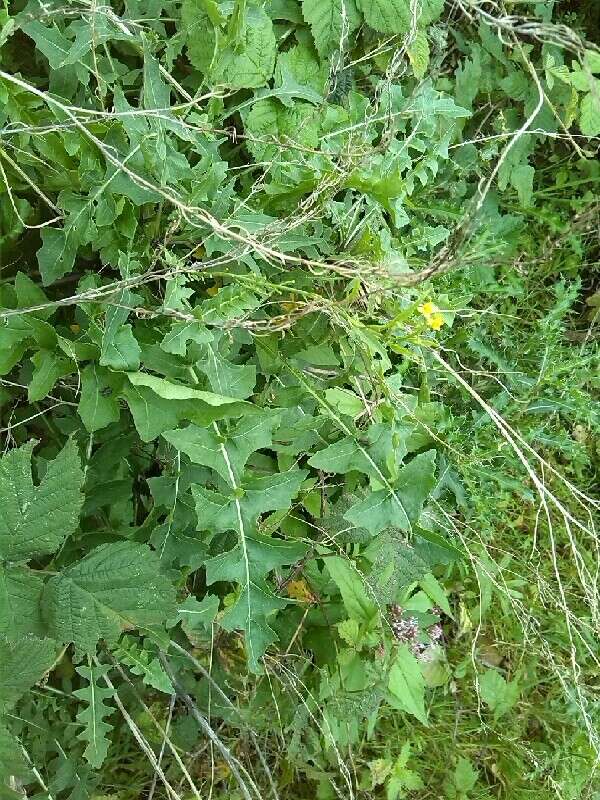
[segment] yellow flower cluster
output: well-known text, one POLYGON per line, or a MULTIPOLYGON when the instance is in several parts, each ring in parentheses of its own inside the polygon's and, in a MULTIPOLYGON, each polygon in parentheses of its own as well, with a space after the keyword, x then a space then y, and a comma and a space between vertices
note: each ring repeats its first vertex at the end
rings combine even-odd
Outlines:
POLYGON ((444 318, 438 307, 433 302, 426 302, 418 307, 419 312, 424 316, 428 326, 434 330, 438 331, 444 323, 444 318))

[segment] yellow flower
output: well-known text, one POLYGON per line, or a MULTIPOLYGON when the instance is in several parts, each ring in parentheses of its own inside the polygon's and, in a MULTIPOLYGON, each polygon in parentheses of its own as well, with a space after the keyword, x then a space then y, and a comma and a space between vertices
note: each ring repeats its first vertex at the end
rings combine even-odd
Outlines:
POLYGON ((435 304, 431 302, 426 302, 418 307, 418 311, 419 310, 423 316, 428 317, 438 312, 439 312, 439 308, 435 304))
POLYGON ((432 329, 436 331, 440 330, 445 321, 439 308, 432 302, 429 301, 424 303, 418 307, 419 312, 423 315, 428 326, 432 329))
POLYGON ((427 323, 429 327, 438 332, 444 323, 444 319, 441 313, 434 313, 427 318, 427 323))

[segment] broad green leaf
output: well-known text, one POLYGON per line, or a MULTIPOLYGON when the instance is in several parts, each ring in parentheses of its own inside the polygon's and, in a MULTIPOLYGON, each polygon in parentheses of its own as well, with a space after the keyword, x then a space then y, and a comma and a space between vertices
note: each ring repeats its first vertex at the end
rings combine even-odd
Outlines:
POLYGON ((494 714, 496 719, 508 713, 518 700, 520 689, 518 682, 515 680, 508 682, 497 670, 489 669, 484 672, 479 678, 479 691, 482 699, 494 714))
POLYGON ((28 402, 34 403, 46 397, 52 390, 57 382, 60 378, 73 372, 74 368, 74 363, 58 355, 52 351, 43 349, 34 354, 31 358, 34 368, 31 380, 28 389, 28 402))
POLYGON ((160 397, 166 400, 199 400, 209 405, 216 407, 229 404, 239 404, 241 408, 246 404, 240 404, 236 398, 224 396, 212 392, 208 392, 173 383, 161 378, 146 373, 138 372, 133 372, 127 376, 131 384, 135 386, 144 386, 149 388, 160 397))
POLYGON ((187 352, 187 343, 190 341, 200 344, 208 344, 213 338, 212 334, 202 323, 195 321, 181 321, 173 323, 169 332, 165 334, 160 346, 165 352, 182 356, 186 356, 187 352))
POLYGON ((183 0, 181 12, 182 16, 183 29, 185 33, 188 57, 194 67, 204 73, 208 72, 212 61, 215 55, 215 49, 217 43, 215 29, 225 20, 219 10, 218 3, 213 0, 183 0))
POLYGON ((387 527, 397 527, 404 531, 412 531, 412 526, 418 519, 425 501, 435 485, 435 451, 431 450, 416 456, 404 467, 400 470, 392 491, 386 489, 374 492, 351 507, 343 517, 357 527, 366 528, 373 536, 387 527))
POLYGON ((276 611, 286 606, 288 601, 273 594, 271 590, 261 581, 249 580, 242 586, 237 600, 221 619, 219 624, 227 631, 242 630, 245 634, 245 647, 247 655, 249 668, 254 672, 261 672, 260 660, 268 646, 277 640, 277 636, 268 623, 268 618, 276 611))
MULTIPOLYGON (((285 91, 291 88, 291 83, 297 84, 297 88, 306 87, 312 89, 311 93, 294 94, 294 96, 317 102, 322 99, 327 79, 327 70, 318 60, 313 49, 305 44, 300 44, 288 50, 279 53, 275 71, 275 84, 278 89, 285 91)), ((291 103, 291 97, 286 101, 282 93, 276 95, 284 104, 291 103)))
POLYGON ((149 388, 144 386, 126 385, 123 389, 123 394, 128 405, 137 431, 142 441, 147 442, 151 441, 161 434, 164 430, 174 427, 180 420, 185 417, 188 410, 187 402, 170 401, 159 396, 149 388))
POLYGON ((199 633, 205 633, 211 630, 214 621, 219 609, 220 602, 218 596, 208 594, 200 601, 191 595, 187 597, 185 601, 178 606, 176 618, 169 623, 170 626, 181 622, 184 631, 193 644, 199 633))
POLYGON ((367 474, 376 474, 376 468, 369 459, 365 449, 352 437, 346 437, 328 446, 311 457, 308 462, 313 468, 335 473, 346 473, 353 470, 361 471, 367 474))
POLYGON ((219 624, 227 630, 244 630, 249 667, 254 671, 260 671, 260 660, 267 646, 277 639, 267 620, 269 615, 286 605, 287 601, 274 595, 265 582, 265 576, 276 567, 292 563, 302 557, 306 551, 305 545, 298 542, 288 542, 258 534, 256 522, 259 515, 269 511, 288 508, 308 473, 302 470, 291 470, 286 473, 246 480, 239 486, 233 486, 233 496, 226 497, 198 486, 192 486, 199 527, 216 532, 234 530, 238 535, 238 543, 231 550, 206 561, 207 583, 219 581, 233 581, 239 584, 239 594, 235 603, 220 619, 219 624))
POLYGON ((331 55, 337 52, 343 52, 345 48, 345 43, 360 23, 360 15, 357 10, 355 0, 302 0, 302 11, 304 19, 310 26, 316 48, 322 59, 327 59, 331 55))
POLYGON ((43 613, 52 634, 61 642, 72 642, 82 650, 93 654, 98 640, 103 639, 114 645, 122 631, 133 628, 144 628, 150 625, 161 625, 175 611, 175 590, 166 576, 161 573, 157 556, 145 545, 128 540, 101 545, 51 579, 46 586, 43 597, 43 613))
POLYGON ((42 577, 25 567, 11 565, 7 566, 0 563, 0 634, 10 640, 17 640, 29 634, 42 635, 44 631, 42 625, 40 605, 41 594, 44 583, 42 577))
POLYGON ((367 580, 370 588, 370 596, 381 604, 391 603, 395 601, 401 589, 422 578, 430 569, 429 565, 417 554, 412 546, 407 543, 401 531, 395 528, 389 528, 374 538, 364 551, 364 556, 372 562, 372 566, 367 576, 367 580))
POLYGON ((87 431, 92 433, 105 427, 119 419, 120 411, 118 397, 123 381, 122 376, 114 373, 94 363, 90 363, 82 370, 81 377, 82 384, 78 412, 87 431))
POLYGON ((272 434, 279 421, 279 414, 271 412, 260 412, 242 419, 226 428, 222 425, 218 432, 212 427, 201 428, 195 425, 165 432, 162 436, 178 450, 185 453, 193 462, 212 468, 229 484, 232 479, 237 483, 240 479, 249 456, 257 450, 270 447, 272 443, 272 434))
POLYGON ((327 569, 340 590, 346 611, 351 619, 355 619, 368 624, 372 623, 378 614, 378 607, 368 592, 368 583, 353 563, 345 558, 335 556, 326 559, 327 569))
MULTIPOLYGON (((26 780, 31 778, 31 771, 28 766, 21 748, 19 740, 5 724, 8 720, 4 721, 0 716, 0 775, 26 780)), ((8 800, 19 800, 23 796, 15 791, 12 795, 6 795, 8 800)), ((0 796, 3 797, 2 791, 5 787, 0 784, 0 796)), ((6 787, 7 792, 11 790, 6 787)))
POLYGON ((470 792, 475 786, 477 782, 479 774, 473 767, 470 761, 464 757, 460 757, 456 765, 453 775, 454 786, 459 793, 464 796, 470 792))
POLYGON ((519 164, 511 171, 510 181, 512 185, 517 191, 520 204, 525 207, 532 205, 533 193, 533 181, 535 173, 535 168, 528 164, 519 164))
POLYGON ((325 397, 328 403, 340 413, 354 418, 364 410, 364 405, 362 400, 354 393, 346 389, 335 387, 325 391, 325 397))
POLYGON ((419 582, 422 588, 435 604, 449 617, 453 619, 454 617, 448 601, 448 597, 444 589, 432 573, 428 573, 420 578, 419 582))
POLYGON ((128 373, 129 386, 125 386, 123 393, 127 401, 140 437, 145 441, 150 441, 165 431, 174 428, 184 418, 205 426, 216 420, 229 416, 240 416, 246 413, 254 413, 257 409, 250 403, 174 383, 146 373, 128 373))
POLYGON ((57 643, 47 638, 42 639, 34 636, 28 635, 13 643, 0 636, 0 712, 10 707, 51 669, 57 657, 59 650, 57 643))
POLYGON ((115 709, 104 702, 113 696, 113 690, 107 687, 106 683, 100 683, 109 670, 109 666, 101 666, 90 663, 89 666, 76 666, 76 672, 88 682, 86 687, 73 691, 73 695, 86 704, 84 709, 77 714, 77 722, 85 728, 76 737, 87 744, 83 755, 87 762, 95 769, 100 769, 107 755, 110 742, 107 737, 113 726, 105 721, 106 717, 114 713, 115 709))
POLYGON ((390 671, 388 682, 388 687, 390 694, 389 700, 393 706, 414 716, 425 725, 428 725, 424 704, 424 698, 425 686, 419 663, 407 645, 401 645, 398 649, 395 659, 390 671))
POLYGON ((301 559, 307 551, 307 546, 301 542, 283 540, 254 533, 245 537, 244 542, 237 545, 232 549, 210 559, 206 563, 207 584, 211 584, 218 581, 236 581, 242 584, 246 578, 246 568, 256 577, 263 577, 271 571, 284 565, 290 565, 301 559))
POLYGON ((61 229, 46 227, 41 230, 42 246, 37 253, 38 262, 43 285, 48 286, 73 270, 77 246, 73 243, 73 237, 61 229))
POLYGON ((139 368, 141 349, 134 335, 132 326, 126 323, 130 313, 129 309, 135 306, 140 300, 139 296, 134 294, 128 290, 123 290, 116 302, 107 307, 104 331, 101 344, 100 365, 118 371, 134 371, 139 368))
POLYGON ((42 24, 39 21, 35 20, 22 25, 22 29, 35 43, 38 50, 47 58, 50 65, 54 69, 59 69, 68 56, 71 46, 71 42, 54 26, 49 27, 42 24))
POLYGON ((305 470, 294 469, 284 473, 268 476, 248 479, 230 495, 226 496, 197 485, 191 486, 195 502, 199 529, 219 531, 233 530, 239 532, 241 514, 243 524, 247 527, 244 535, 249 535, 256 530, 256 521, 259 515, 271 511, 289 508, 292 500, 297 494, 307 474, 305 470))
POLYGON ((407 54, 411 63, 415 77, 421 79, 425 76, 429 63, 430 53, 428 39, 424 31, 418 30, 414 40, 407 48, 407 54))
POLYGON ((218 84, 222 84, 231 89, 254 88, 263 87, 272 76, 275 64, 276 44, 272 21, 261 7, 248 7, 244 21, 241 41, 236 44, 231 44, 219 50, 212 72, 212 78, 218 84))
POLYGON ((596 80, 594 86, 594 90, 585 95, 581 102, 579 120, 579 125, 582 133, 586 136, 596 136, 600 135, 600 80, 596 80))
POLYGON ((215 347, 209 345, 206 349, 206 357, 197 362, 197 366, 204 372, 208 379, 212 390, 223 395, 243 400, 253 394, 256 381, 256 367, 252 364, 237 365, 224 358, 215 347))
MULTIPOLYGON (((412 14, 410 0, 357 0, 358 7, 363 13, 367 24, 376 31, 385 34, 407 33, 411 30, 412 14)), ((441 15, 445 0, 424 0, 416 6, 417 20, 419 27, 424 27, 434 21, 441 15)))
POLYGON ((84 477, 76 445, 70 439, 57 457, 48 463, 45 475, 38 486, 33 483, 31 469, 31 460, 34 442, 30 442, 17 449, 10 450, 0 461, 0 559, 19 561, 55 552, 77 526, 83 499, 81 492, 84 477))

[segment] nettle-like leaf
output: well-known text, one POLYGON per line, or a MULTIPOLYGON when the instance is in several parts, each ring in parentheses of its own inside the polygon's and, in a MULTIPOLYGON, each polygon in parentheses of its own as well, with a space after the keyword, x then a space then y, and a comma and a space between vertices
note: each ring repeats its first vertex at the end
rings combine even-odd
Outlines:
POLYGON ((305 21, 310 25, 316 48, 321 58, 327 59, 331 54, 344 49, 345 43, 359 25, 361 20, 357 9, 355 0, 302 0, 302 11, 305 21))
MULTIPOLYGON (((14 734, 0 719, 0 774, 7 776, 11 776, 20 780, 25 780, 31 776, 31 771, 28 765, 21 748, 21 744, 14 734)), ((14 799, 10 800, 16 800, 17 795, 15 791, 14 799)))
MULTIPOLYGON (((357 0, 357 5, 364 15, 366 23, 377 32, 389 34, 402 33, 407 33, 411 30, 412 12, 410 0, 357 0)), ((423 27, 434 21, 441 15, 445 0, 423 0, 416 9, 418 26, 423 27)))
POLYGON ((106 736, 112 729, 112 725, 106 722, 106 717, 110 715, 115 711, 115 707, 107 706, 104 702, 113 696, 114 691, 106 685, 100 685, 100 682, 110 667, 97 665, 90 662, 89 666, 78 666, 75 671, 87 681, 87 686, 74 691, 73 695, 85 703, 86 707, 77 714, 77 722, 85 728, 79 733, 77 738, 85 742, 84 758, 93 768, 97 769, 101 767, 107 755, 110 742, 106 736))
POLYGON ((162 625, 175 611, 175 590, 168 578, 161 573, 158 557, 145 545, 129 541, 122 541, 98 546, 82 559, 69 566, 47 583, 43 595, 43 613, 50 632, 59 642, 72 642, 83 651, 93 653, 100 638, 114 645, 123 630, 162 625))
POLYGON ((55 552, 77 526, 83 499, 81 489, 84 477, 76 445, 71 439, 55 459, 48 462, 46 471, 38 487, 32 482, 31 459, 35 442, 30 442, 7 453, 0 461, 0 559, 12 561, 22 561, 55 552))
POLYGON ((0 563, 0 634, 12 640, 17 640, 28 633, 42 635, 44 631, 41 615, 40 606, 41 595, 44 583, 42 577, 24 566, 12 565, 4 565, 0 563))
POLYGON ((184 0, 182 14, 186 35, 188 55, 193 65, 200 70, 209 74, 212 81, 232 89, 257 88, 265 85, 272 75, 276 56, 276 44, 272 21, 262 7, 247 7, 244 16, 233 35, 233 41, 228 41, 229 37, 220 26, 226 19, 217 4, 207 4, 198 0, 184 0), (212 5, 214 13, 210 13, 206 5, 212 5))
POLYGON ((57 643, 50 639, 29 635, 12 642, 0 636, 0 712, 13 706, 20 697, 35 684, 43 678, 55 663, 59 650, 57 643))

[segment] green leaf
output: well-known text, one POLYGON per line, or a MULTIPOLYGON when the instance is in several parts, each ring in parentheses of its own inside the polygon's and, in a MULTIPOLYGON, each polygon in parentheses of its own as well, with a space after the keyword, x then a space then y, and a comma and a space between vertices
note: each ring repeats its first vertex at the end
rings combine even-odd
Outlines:
POLYGON ((173 694, 173 687, 156 654, 146 650, 138 640, 131 636, 123 636, 119 643, 118 647, 114 649, 112 654, 118 661, 129 669, 133 674, 141 677, 144 684, 159 691, 169 695, 173 694))
POLYGON ((325 390, 325 397, 328 403, 340 413, 354 418, 364 410, 363 401, 354 393, 346 389, 336 387, 325 390))
POLYGON ((48 60, 50 67, 56 70, 60 68, 65 60, 68 56, 71 44, 56 27, 48 27, 37 21, 31 21, 22 26, 22 30, 35 42, 37 48, 48 60))
POLYGON ((43 596, 43 613, 52 634, 61 642, 72 642, 82 650, 93 654, 98 641, 103 638, 110 644, 115 644, 123 630, 163 624, 166 618, 173 615, 175 610, 175 590, 166 576, 161 574, 158 557, 146 546, 128 540, 101 545, 51 579, 46 586, 43 596))
POLYGON ((355 565, 347 559, 336 556, 326 558, 327 569, 340 590, 346 610, 350 618, 371 624, 378 615, 379 611, 378 607, 367 591, 368 584, 355 565))
POLYGON ((528 164, 520 164, 513 168, 511 172, 510 181, 513 186, 517 191, 519 201, 524 207, 528 207, 532 205, 533 195, 533 181, 535 173, 535 169, 528 164))
MULTIPOLYGON (((0 717, 0 775, 7 776, 12 776, 21 779, 26 780, 31 777, 31 772, 24 757, 19 740, 6 725, 0 717)), ((7 800, 21 800, 22 794, 15 791, 12 795, 7 795, 7 800)), ((3 794, 4 784, 0 784, 0 797, 4 800, 5 795, 3 794)))
POLYGON ((144 386, 149 388, 160 397, 166 400, 199 400, 208 405, 215 407, 230 404, 242 408, 247 404, 240 404, 238 399, 200 390, 180 384, 176 384, 147 373, 135 372, 127 376, 131 384, 135 386, 144 386))
POLYGON ((44 583, 41 577, 25 567, 12 565, 6 566, 0 563, 0 635, 12 640, 17 640, 28 634, 40 635, 44 632, 41 619, 40 600, 44 583))
POLYGON ((180 622, 184 631, 192 643, 194 643, 199 633, 205 633, 211 630, 214 621, 219 609, 220 602, 218 596, 207 594, 199 601, 191 595, 177 608, 177 617, 169 623, 169 626, 175 625, 180 622))
POLYGON ((478 778, 478 773, 473 767, 469 760, 462 757, 458 760, 453 776, 454 785, 457 791, 465 795, 469 793, 476 785, 478 778))
POLYGON ((353 32, 360 25, 360 15, 357 10, 355 0, 302 0, 302 13, 305 20, 310 26, 316 48, 321 58, 326 59, 331 55, 344 49, 344 43, 353 32))
POLYGON ((503 676, 495 670, 489 669, 479 679, 479 691, 482 699, 494 714, 497 719, 509 712, 518 700, 520 689, 518 682, 516 681, 507 682, 503 676))
POLYGON ((239 416, 245 413, 255 413, 255 407, 246 402, 170 382, 165 379, 144 373, 128 373, 129 386, 125 387, 123 391, 133 417, 136 428, 143 441, 150 441, 165 431, 175 427, 182 418, 197 421, 199 425, 208 425, 214 421, 229 416, 239 416))
POLYGON ((237 545, 231 550, 220 554, 206 561, 207 585, 220 581, 236 581, 242 584, 246 577, 246 568, 250 571, 252 575, 262 577, 272 570, 283 566, 292 564, 301 559, 307 551, 307 546, 301 542, 278 539, 254 533, 245 537, 245 541, 237 545))
POLYGON ((279 421, 279 414, 271 412, 260 412, 242 419, 219 432, 215 431, 214 427, 202 428, 195 425, 163 433, 163 437, 178 450, 185 453, 193 462, 214 469, 226 482, 231 483, 231 472, 236 483, 240 480, 249 456, 257 450, 270 447, 272 443, 272 434, 279 421))
POLYGON ((197 362, 197 366, 204 372, 208 379, 212 390, 223 395, 243 400, 253 394, 256 381, 256 367, 252 364, 236 365, 224 358, 214 346, 208 346, 206 357, 197 362))
POLYGON ((238 43, 229 45, 218 51, 216 62, 212 71, 212 77, 215 82, 234 90, 245 88, 257 88, 265 85, 272 76, 275 64, 276 44, 272 21, 263 9, 249 7, 246 12, 241 39, 238 43))
POLYGON ((46 638, 42 639, 34 636, 28 635, 15 642, 11 642, 0 636, 0 712, 5 709, 11 708, 22 695, 35 684, 43 678, 53 665, 58 655, 58 647, 56 642, 46 638))
MULTIPOLYGON (((398 34, 407 33, 411 30, 412 16, 410 0, 357 0, 358 7, 363 13, 367 24, 376 31, 385 34, 398 34)), ((445 0, 423 0, 417 7, 417 19, 419 27, 424 27, 434 21, 441 15, 445 0)))
POLYGON ((77 249, 72 240, 72 236, 68 235, 63 229, 46 227, 41 230, 42 246, 37 253, 38 262, 43 285, 47 286, 55 282, 73 269, 77 249))
POLYGON ((407 54, 411 63, 415 77, 420 80, 425 76, 429 63, 430 53, 428 39, 424 31, 418 30, 414 40, 407 48, 407 54))
POLYGON ((428 725, 424 704, 425 684, 418 661, 406 645, 401 645, 398 649, 395 659, 389 674, 388 687, 390 694, 390 702, 393 706, 414 716, 425 725, 428 725))
POLYGON ((412 531, 412 526, 418 519, 425 501, 435 485, 435 450, 430 450, 413 458, 407 465, 400 470, 392 491, 387 489, 374 492, 351 507, 344 516, 345 519, 358 527, 367 529, 373 536, 388 527, 397 527, 404 531, 412 531))
POLYGON ((165 352, 182 356, 186 356, 187 352, 187 342, 192 341, 198 344, 207 344, 212 340, 213 336, 211 332, 201 323, 196 321, 182 321, 173 323, 169 332, 163 337, 160 346, 165 352))
POLYGON ((76 672, 89 683, 86 687, 73 691, 73 695, 85 703, 86 707, 76 715, 77 722, 85 728, 78 735, 78 739, 85 742, 84 759, 95 769, 99 769, 105 761, 110 743, 106 735, 112 730, 112 726, 104 720, 116 710, 112 707, 106 705, 105 701, 113 697, 113 690, 104 685, 100 685, 100 681, 107 673, 110 667, 91 664, 87 666, 76 666, 76 672))
POLYGON ((52 351, 43 349, 34 354, 31 358, 34 368, 31 380, 28 389, 28 401, 31 403, 37 402, 47 396, 52 390, 57 382, 60 378, 73 372, 74 368, 73 362, 61 357, 52 351))
POLYGON ((196 485, 191 486, 195 502, 199 528, 218 532, 232 530, 239 532, 240 515, 244 524, 248 527, 247 534, 256 529, 256 521, 259 515, 271 511, 289 508, 292 500, 298 493, 300 487, 307 475, 307 471, 295 469, 284 473, 263 477, 246 479, 229 497, 196 485))
POLYGON ((346 437, 328 446, 311 457, 308 462, 313 468, 334 473, 346 473, 353 470, 357 470, 369 474, 376 474, 376 470, 365 451, 353 437, 346 437))
POLYGON ((249 668, 254 672, 259 673, 261 669, 260 661, 268 646, 277 640, 277 636, 268 623, 268 617, 278 610, 286 606, 288 601, 273 594, 263 581, 248 580, 244 584, 235 603, 220 620, 220 625, 227 631, 242 630, 245 634, 245 646, 249 668))
POLYGON ((76 445, 70 439, 57 457, 48 463, 46 472, 38 487, 34 485, 31 472, 31 457, 35 442, 31 442, 9 452, 0 460, 0 558, 14 561, 23 560, 55 552, 77 527, 83 496, 80 491, 84 477, 76 445))
POLYGON ((585 95, 582 100, 580 106, 579 125, 582 133, 586 136, 596 136, 600 135, 600 80, 595 80, 594 90, 585 95))
POLYGON ((260 671, 260 660, 267 646, 277 639, 266 618, 288 602, 274 595, 264 581, 264 577, 270 570, 299 559, 306 551, 306 546, 298 542, 287 542, 258 534, 256 522, 258 515, 270 511, 288 508, 308 473, 304 470, 291 470, 286 473, 248 479, 238 486, 231 480, 233 495, 226 497, 193 484, 192 491, 195 501, 199 527, 216 532, 234 530, 238 535, 238 543, 229 551, 206 561, 207 584, 219 581, 236 581, 240 587, 238 599, 219 621, 226 630, 244 630, 249 667, 254 671, 260 671))
POLYGON ((122 377, 94 363, 88 365, 81 371, 81 378, 82 384, 78 412, 87 431, 92 433, 105 427, 119 420, 120 412, 118 397, 123 381, 122 377))

